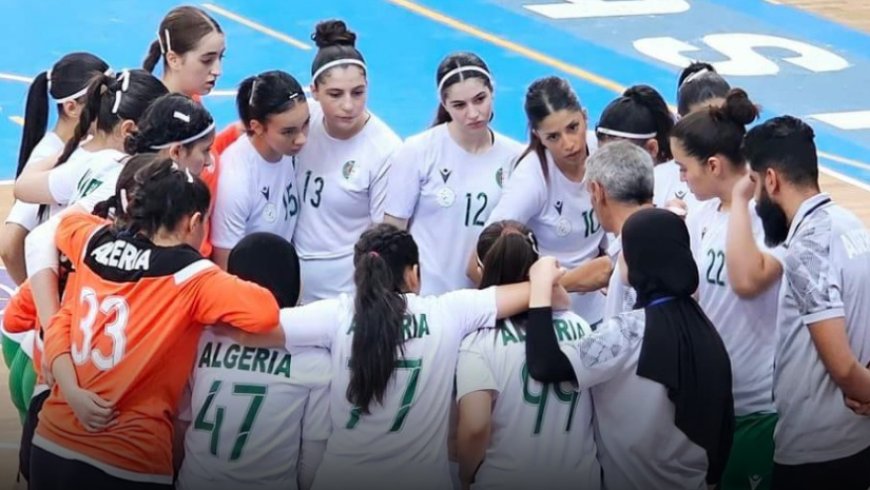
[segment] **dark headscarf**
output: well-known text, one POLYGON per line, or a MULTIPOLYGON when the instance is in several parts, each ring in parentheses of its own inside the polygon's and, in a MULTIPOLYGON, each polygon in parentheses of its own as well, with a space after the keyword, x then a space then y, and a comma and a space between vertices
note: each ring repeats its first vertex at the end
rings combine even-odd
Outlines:
POLYGON ((300 271, 298 255, 293 245, 282 237, 267 232, 257 232, 244 237, 230 252, 228 260, 228 272, 237 276, 242 279, 256 283, 272 292, 281 308, 296 306, 300 292, 300 271))
POLYGON ((691 251, 688 231, 682 219, 672 212, 661 209, 647 209, 635 213, 626 222, 622 230, 623 253, 628 267, 628 281, 638 294, 635 308, 645 308, 646 327, 636 375, 658 382, 666 387, 669 399, 675 404, 675 424, 691 441, 705 449, 709 462, 707 481, 711 485, 719 482, 730 453, 734 428, 734 413, 730 359, 719 334, 692 296, 698 285, 698 270, 691 251))

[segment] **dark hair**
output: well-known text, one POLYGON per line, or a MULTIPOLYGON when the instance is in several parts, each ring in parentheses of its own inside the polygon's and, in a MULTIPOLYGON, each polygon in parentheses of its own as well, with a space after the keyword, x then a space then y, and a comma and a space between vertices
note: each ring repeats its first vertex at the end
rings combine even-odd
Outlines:
POLYGON ((183 218, 198 212, 206 215, 210 204, 210 191, 204 182, 187 171, 181 169, 170 158, 160 158, 138 170, 134 177, 136 189, 127 207, 128 222, 126 227, 130 232, 142 234, 150 238, 162 227, 168 230, 174 230, 183 218))
POLYGON ((681 72, 678 81, 677 99, 678 103, 678 112, 682 117, 689 113, 691 107, 716 98, 724 98, 731 89, 729 84, 716 70, 711 64, 703 62, 693 62, 681 72))
POLYGON ((146 71, 139 69, 134 69, 110 76, 104 74, 94 77, 88 88, 86 104, 72 137, 67 143, 56 165, 62 165, 79 146, 87 135, 93 122, 96 121, 96 130, 108 133, 112 131, 116 125, 128 119, 138 123, 141 116, 154 100, 168 92, 162 82, 146 71))
POLYGON ((732 90, 727 94, 725 104, 721 107, 712 107, 690 114, 678 122, 673 129, 671 136, 678 140, 687 153, 705 163, 707 159, 717 154, 725 156, 734 167, 741 168, 746 164, 741 150, 741 144, 746 133, 746 125, 758 118, 759 112, 744 90, 738 88, 732 90))
MULTIPOLYGON (((86 89, 90 80, 96 75, 106 72, 109 68, 107 62, 89 53, 78 52, 65 55, 53 65, 50 71, 38 74, 31 84, 27 95, 23 130, 16 173, 16 178, 20 175, 31 155, 33 150, 46 133, 48 121, 49 95, 56 101, 71 97, 86 89)), ((62 104, 57 103, 59 116, 64 116, 62 104)), ((82 100, 85 94, 75 98, 76 102, 82 100)))
POLYGON ((203 10, 192 6, 179 6, 168 12, 161 22, 157 32, 157 39, 152 42, 143 64, 143 69, 151 73, 162 56, 165 64, 165 53, 171 51, 181 56, 196 48, 200 41, 211 32, 223 33, 222 29, 215 19, 203 10))
MULTIPOLYGON (((188 96, 178 93, 171 93, 162 96, 153 102, 145 111, 141 118, 136 131, 125 142, 125 149, 127 153, 132 154, 155 151, 160 149, 155 147, 182 141, 195 136, 201 133, 214 124, 213 118, 205 107, 188 96)), ((185 148, 190 148, 201 140, 201 138, 185 143, 185 148)))
POLYGON ((744 140, 743 152, 753 171, 763 174, 769 167, 783 175, 787 181, 799 186, 818 188, 818 159, 813 129, 803 121, 793 116, 781 116, 769 120, 751 129, 747 134, 744 140))
POLYGON ((246 236, 231 250, 226 271, 242 279, 253 282, 269 290, 275 298, 280 308, 294 307, 297 303, 300 291, 300 273, 299 260, 295 247, 285 239, 277 235, 265 232, 257 232, 246 236))
MULTIPOLYGON (((483 289, 487 287, 518 283, 528 280, 528 274, 531 267, 539 257, 537 241, 532 231, 526 226, 519 222, 510 220, 504 220, 491 223, 481 232, 477 244, 477 253, 480 258, 483 274, 479 287, 483 289)), ((524 328, 527 312, 513 316, 510 320, 518 328, 524 328)), ((496 328, 504 328, 504 321, 499 319, 496 323, 496 328)))
MULTIPOLYGON (((613 101, 606 107, 601 116, 597 127, 598 137, 603 138, 612 138, 617 137, 599 131, 610 130, 633 134, 648 134, 655 133, 654 137, 658 144, 658 153, 655 158, 657 163, 663 163, 673 159, 669 141, 670 133, 674 125, 674 119, 668 108, 667 104, 659 93, 651 87, 646 85, 636 85, 629 88, 618 98, 613 101)), ((644 144, 647 138, 628 138, 640 144, 644 144)))
POLYGON ((155 161, 158 157, 156 153, 142 153, 128 158, 123 163, 123 167, 118 176, 115 187, 115 193, 107 199, 96 204, 93 209, 92 214, 106 219, 114 219, 116 222, 116 227, 122 228, 127 215, 126 205, 135 192, 137 184, 135 178, 136 173, 141 169, 155 161))
POLYGON ((407 304, 403 291, 405 287, 404 274, 407 267, 417 265, 419 261, 418 247, 410 234, 389 224, 378 224, 363 233, 354 248, 354 280, 356 288, 354 303, 353 336, 350 360, 351 377, 346 394, 348 400, 363 413, 369 413, 369 406, 373 401, 382 402, 400 353, 404 352, 402 326, 406 314, 407 304))
MULTIPOLYGON (((312 62, 311 71, 312 76, 325 65, 334 61, 347 59, 356 60, 365 63, 364 56, 355 48, 356 34, 348 28, 343 20, 328 20, 317 23, 315 31, 310 37, 319 49, 312 62)), ((329 72, 328 70, 313 79, 312 83, 316 86, 319 80, 329 72)), ((359 68, 366 74, 366 70, 361 66, 359 68)))
POLYGON ((453 71, 463 67, 476 67, 484 70, 488 73, 491 73, 485 62, 476 54, 468 52, 458 52, 449 55, 442 60, 436 71, 436 87, 440 88, 439 96, 441 100, 438 107, 432 126, 436 126, 452 120, 452 118, 443 105, 448 88, 455 84, 468 79, 475 78, 480 79, 486 88, 493 92, 493 84, 490 76, 475 70, 467 70, 456 72, 446 79, 443 78, 453 71))
POLYGON ((295 105, 307 101, 301 85, 294 77, 283 71, 275 70, 265 72, 255 76, 246 78, 240 84, 236 99, 236 104, 240 118, 246 129, 250 135, 250 120, 256 120, 264 124, 270 115, 279 114, 290 109, 295 105))
POLYGON ((544 177, 548 179, 548 170, 545 146, 534 132, 541 122, 548 116, 561 110, 578 111, 584 111, 579 99, 567 80, 553 76, 537 79, 529 86, 525 98, 524 108, 529 126, 529 144, 518 160, 518 162, 533 152, 538 156, 544 177))

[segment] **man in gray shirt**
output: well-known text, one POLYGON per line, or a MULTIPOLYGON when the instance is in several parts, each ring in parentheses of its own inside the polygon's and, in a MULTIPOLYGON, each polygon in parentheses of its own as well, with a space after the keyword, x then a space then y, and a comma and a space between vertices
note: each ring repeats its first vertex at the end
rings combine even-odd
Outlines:
POLYGON ((819 189, 817 157, 813 130, 799 119, 786 116, 772 119, 752 129, 745 138, 744 151, 751 167, 758 213, 762 220, 767 244, 773 246, 784 243, 786 250, 784 262, 785 281, 780 294, 777 347, 773 391, 779 420, 776 426, 773 483, 773 489, 811 489, 828 488, 866 490, 870 485, 870 418, 856 414, 846 404, 846 400, 867 406, 870 399, 870 325, 870 234, 858 218, 838 205, 819 189))

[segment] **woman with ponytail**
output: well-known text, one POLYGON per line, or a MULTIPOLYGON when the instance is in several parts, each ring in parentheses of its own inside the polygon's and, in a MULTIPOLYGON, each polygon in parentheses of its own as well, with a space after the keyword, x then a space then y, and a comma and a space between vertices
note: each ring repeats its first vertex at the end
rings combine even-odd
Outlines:
POLYGON ((541 258, 530 268, 530 282, 475 290, 459 290, 439 296, 420 296, 419 254, 412 235, 389 224, 380 224, 364 232, 354 247, 355 296, 343 294, 337 298, 318 301, 304 306, 281 310, 281 328, 260 342, 292 349, 303 347, 321 347, 331 350, 333 378, 330 395, 330 415, 334 429, 313 485, 314 490, 349 488, 401 488, 442 489, 451 487, 447 449, 448 418, 456 361, 461 340, 466 334, 528 309, 531 293, 549 304, 550 294, 561 273, 553 258, 541 258))
POLYGON ((381 120, 367 110, 368 74, 363 55, 355 48, 356 36, 340 19, 319 22, 312 37, 319 49, 311 65, 313 103, 309 103, 311 119, 307 143, 296 159, 296 177, 300 187, 300 212, 293 239, 299 254, 302 276, 306 286, 301 300, 305 303, 353 291, 353 245, 359 235, 373 224, 383 221, 383 207, 387 188, 388 158, 401 143, 399 137, 381 120))
POLYGON ((530 130, 530 141, 505 188, 502 198, 489 217, 489 221, 516 220, 529 227, 537 236, 542 254, 554 255, 569 271, 561 282, 572 295, 572 310, 594 326, 602 320, 605 296, 599 292, 607 284, 612 266, 604 252, 607 248, 607 238, 593 209, 591 195, 584 181, 587 159, 596 145, 594 134, 587 131, 587 114, 567 80, 555 77, 546 77, 532 83, 526 93, 525 108, 530 130))
POLYGON ((439 104, 435 121, 431 128, 407 139, 391 158, 390 174, 385 206, 385 221, 409 230, 420 247, 423 294, 439 294, 474 285, 467 274, 468 258, 472 253, 476 239, 502 195, 502 190, 522 150, 519 143, 493 130, 491 124, 493 117, 494 76, 485 62, 476 54, 458 51, 443 58, 436 71, 435 84, 439 104))
MULTIPOLYGON (((528 315, 524 313, 497 321, 494 328, 484 329, 465 337, 457 365, 456 383, 459 406, 457 441, 462 488, 483 489, 570 488, 594 490, 600 488, 601 479, 592 427, 592 400, 588 391, 577 392, 570 383, 542 383, 530 378, 526 363, 525 335, 528 315)), ((528 281, 529 269, 539 256, 535 236, 526 226, 514 221, 499 221, 491 224, 482 232, 477 245, 477 255, 483 258, 481 288, 528 281)), ((575 342, 591 333, 589 324, 574 313, 566 311, 553 314, 552 328, 563 345, 575 342)))
POLYGON ((679 167, 674 163, 669 139, 674 123, 674 118, 662 96, 654 88, 644 85, 637 85, 627 89, 623 94, 608 105, 603 112, 596 129, 599 145, 621 139, 628 140, 644 148, 651 156, 655 164, 655 181, 654 204, 658 207, 668 207, 683 212, 693 209, 698 202, 680 177, 679 167))
POLYGON ((719 332, 732 359, 734 400, 736 417, 734 447, 720 487, 727 490, 747 488, 747 481, 753 481, 759 489, 770 489, 773 465, 774 433, 777 417, 772 399, 778 296, 780 285, 782 248, 772 249, 765 245, 762 221, 751 202, 732 198, 736 187, 748 180, 749 169, 741 148, 747 125, 758 117, 758 110, 742 89, 733 89, 727 93, 723 105, 704 108, 681 119, 675 127, 671 138, 674 154, 690 188, 701 202, 688 218, 693 252, 701 280, 697 292, 700 305, 719 332), (732 241, 749 240, 758 252, 749 254, 750 247, 732 247, 732 241))
MULTIPOLYGON (((60 59, 51 69, 36 76, 28 92, 25 113, 25 117, 16 176, 20 175, 29 162, 38 161, 61 152, 65 144, 72 136, 84 105, 88 83, 95 75, 108 72, 109 67, 103 60, 89 53, 71 53, 60 59), (58 117, 52 131, 46 132, 49 118, 49 97, 57 105, 58 117)), ((19 285, 26 277, 24 262, 24 238, 39 222, 37 205, 16 201, 6 219, 0 242, 0 257, 12 279, 19 285)))

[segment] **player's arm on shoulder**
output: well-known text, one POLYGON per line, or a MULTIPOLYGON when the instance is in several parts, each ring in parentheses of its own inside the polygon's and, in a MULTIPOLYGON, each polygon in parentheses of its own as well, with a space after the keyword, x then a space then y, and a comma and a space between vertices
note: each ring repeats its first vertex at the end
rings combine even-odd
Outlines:
POLYGON ((569 292, 581 292, 585 293, 597 291, 603 288, 607 287, 613 270, 613 265, 611 259, 605 255, 587 261, 576 267, 567 271, 560 281, 562 286, 569 292))
MULTIPOLYGON (((31 162, 25 166, 21 173, 14 183, 13 193, 15 198, 24 202, 42 204, 48 204, 56 202, 50 184, 50 177, 60 154, 31 162)), ((65 167, 57 167, 61 173, 65 167)), ((68 183, 71 188, 75 183, 68 183)), ((61 181, 60 176, 54 180, 61 181)))
POLYGON ((858 361, 851 349, 846 329, 846 318, 841 316, 836 318, 830 318, 808 325, 812 340, 826 369, 834 381, 848 398, 863 403, 870 403, 870 369, 858 361))
POLYGON ((537 157, 530 160, 531 154, 522 160, 505 184, 498 202, 486 221, 487 226, 494 222, 504 220, 515 220, 525 224, 533 217, 540 213, 545 205, 547 197, 547 184, 539 167, 537 157))
POLYGON ((217 268, 204 259, 187 267, 201 267, 205 269, 194 273, 194 277, 188 279, 193 297, 192 310, 195 321, 205 325, 220 324, 231 325, 236 328, 253 333, 264 333, 275 329, 279 322, 279 310, 277 302, 271 292, 256 284, 240 279, 217 268))

